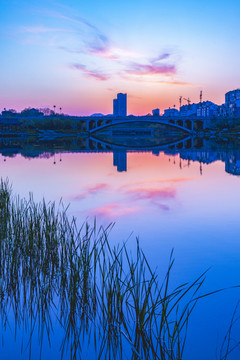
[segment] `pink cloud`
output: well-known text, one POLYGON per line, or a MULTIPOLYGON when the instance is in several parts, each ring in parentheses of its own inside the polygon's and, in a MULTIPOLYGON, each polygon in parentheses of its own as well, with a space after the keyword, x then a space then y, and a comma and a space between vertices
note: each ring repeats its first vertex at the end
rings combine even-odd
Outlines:
POLYGON ((176 190, 171 187, 163 188, 165 189, 160 189, 153 187, 146 187, 142 186, 142 187, 135 188, 124 191, 124 195, 130 196, 132 202, 133 201, 139 201, 144 200, 149 201, 152 206, 155 206, 164 211, 169 211, 170 209, 169 205, 168 205, 162 202, 168 201, 172 199, 175 199, 176 195, 176 190))
POLYGON ((123 216, 140 211, 140 208, 135 206, 131 207, 127 207, 122 205, 119 205, 114 203, 110 203, 110 204, 105 205, 97 208, 90 211, 90 215, 91 215, 108 218, 115 218, 123 216))
POLYGON ((99 45, 97 44, 90 46, 87 51, 91 54, 96 55, 109 59, 113 60, 117 60, 119 57, 113 53, 111 49, 108 45, 104 44, 99 45))
POLYGON ((196 179, 193 177, 177 177, 177 178, 159 179, 154 179, 150 181, 146 181, 131 183, 125 185, 120 188, 120 190, 131 189, 129 188, 139 187, 143 187, 146 185, 162 184, 171 183, 169 184, 174 183, 185 182, 190 181, 196 179))
POLYGON ((183 86, 194 87, 198 86, 198 84, 188 83, 189 82, 173 81, 153 81, 156 83, 166 85, 170 85, 183 86))
POLYGON ((101 81, 105 81, 109 79, 110 77, 109 75, 101 73, 97 71, 88 70, 85 65, 79 64, 73 64, 71 67, 77 70, 81 71, 89 77, 91 77, 101 81))
MULTIPOLYGON (((148 79, 135 75, 149 75, 149 73, 143 74, 138 74, 131 72, 131 73, 126 71, 124 74, 124 72, 118 73, 118 77, 119 76, 123 79, 128 81, 132 81, 141 83, 145 83, 146 81, 149 83, 167 85, 180 86, 195 87, 200 86, 197 84, 179 81, 172 81, 160 80, 156 80, 156 78, 148 78, 148 79)), ((169 74, 164 74, 167 75, 169 74)))
POLYGON ((138 188, 136 189, 130 190, 125 193, 133 196, 135 200, 140 200, 144 199, 157 201, 159 200, 173 198, 175 197, 176 193, 175 189, 169 188, 162 189, 148 188, 138 188))
POLYGON ((127 74, 136 75, 153 75, 151 74, 158 75, 163 75, 161 74, 167 75, 174 74, 176 73, 176 69, 175 65, 161 64, 151 63, 153 64, 143 64, 133 63, 131 64, 130 65, 130 69, 125 70, 125 71, 127 74))
POLYGON ((190 181, 196 179, 193 177, 176 177, 178 178, 164 179, 158 179, 154 181, 157 183, 174 183, 183 182, 190 181))
POLYGON ((81 200, 86 197, 92 194, 95 194, 103 190, 109 189, 109 185, 104 183, 100 183, 93 186, 89 187, 82 193, 71 198, 74 200, 81 200))

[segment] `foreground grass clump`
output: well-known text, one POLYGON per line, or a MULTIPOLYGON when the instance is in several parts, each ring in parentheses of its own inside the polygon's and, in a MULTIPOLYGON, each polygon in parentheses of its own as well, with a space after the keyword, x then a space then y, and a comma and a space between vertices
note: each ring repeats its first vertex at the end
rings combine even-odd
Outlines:
POLYGON ((95 347, 95 359, 159 359, 163 360, 182 359, 189 317, 198 299, 197 294, 204 280, 204 273, 191 284, 184 283, 173 291, 169 290, 170 275, 174 261, 171 253, 169 265, 166 274, 162 277, 152 270, 137 240, 135 256, 130 255, 126 244, 115 247, 111 246, 109 238, 110 227, 97 229, 96 224, 91 227, 86 224, 79 228, 75 218, 70 219, 61 204, 57 209, 55 203, 46 204, 44 200, 39 203, 35 203, 32 196, 27 200, 14 197, 7 182, 0 182, 0 314, 3 328, 7 328, 9 312, 15 316, 15 332, 25 333, 26 341, 21 351, 28 351, 31 358, 31 346, 34 333, 38 332, 40 351, 47 338, 50 344, 54 328, 53 324, 56 318, 63 330, 63 338, 60 346, 61 356, 73 359, 85 358, 83 354, 88 346, 95 347))

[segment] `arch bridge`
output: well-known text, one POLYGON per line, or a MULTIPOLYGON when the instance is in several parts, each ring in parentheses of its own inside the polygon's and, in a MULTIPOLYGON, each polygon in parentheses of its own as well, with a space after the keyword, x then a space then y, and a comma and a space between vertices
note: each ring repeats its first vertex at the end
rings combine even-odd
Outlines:
POLYGON ((129 124, 134 124, 134 122, 150 123, 161 124, 166 125, 172 128, 177 128, 185 131, 189 133, 193 133, 204 130, 205 126, 205 123, 203 119, 192 118, 175 117, 169 118, 159 117, 155 118, 152 116, 127 117, 121 118, 105 117, 91 117, 81 120, 85 131, 88 131, 90 134, 108 127, 116 125, 124 124, 128 125, 129 124))

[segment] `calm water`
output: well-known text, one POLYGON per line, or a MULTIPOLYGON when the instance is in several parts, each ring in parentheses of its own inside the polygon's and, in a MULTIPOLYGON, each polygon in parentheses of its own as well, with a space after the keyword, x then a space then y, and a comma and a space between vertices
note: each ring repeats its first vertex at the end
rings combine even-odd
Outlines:
MULTIPOLYGON (((69 146, 50 143, 41 149, 15 144, 8 145, 7 150, 2 146, 0 159, 1 177, 9 179, 15 193, 27 198, 30 191, 36 200, 54 200, 58 202, 62 199, 65 204, 70 204, 69 214, 77 217, 80 223, 86 221, 93 223, 95 216, 99 225, 107 225, 112 222, 116 223, 111 234, 111 240, 113 244, 128 240, 128 247, 134 251, 136 237, 140 237, 140 244, 153 268, 157 268, 160 275, 166 273, 170 252, 174 248, 175 263, 171 281, 172 289, 183 282, 192 281, 209 267, 202 293, 240 284, 240 218, 240 170, 240 149, 223 145, 209 144, 193 149, 166 149, 156 148, 152 151, 146 151, 142 148, 138 151, 116 148, 112 150, 88 151, 72 150, 69 146)), ((190 320, 184 359, 189 360, 215 359, 230 323, 232 314, 240 296, 240 289, 225 291, 200 300, 190 320)), ((18 330, 15 337, 15 318, 9 311, 8 327, 1 327, 2 342, 0 346, 1 359, 21 358, 21 347, 23 351, 22 358, 28 358, 30 352, 26 349, 28 335, 18 330)), ((53 324, 54 332, 51 336, 52 348, 45 341, 42 352, 42 358, 47 359, 59 358, 58 352, 61 345, 63 333, 56 318, 53 324)), ((240 341, 240 322, 236 322, 232 336, 236 341, 240 341)), ((33 358, 38 358, 40 352, 36 335, 32 350, 33 358)), ((239 359, 240 354, 237 349, 228 359, 239 359)))

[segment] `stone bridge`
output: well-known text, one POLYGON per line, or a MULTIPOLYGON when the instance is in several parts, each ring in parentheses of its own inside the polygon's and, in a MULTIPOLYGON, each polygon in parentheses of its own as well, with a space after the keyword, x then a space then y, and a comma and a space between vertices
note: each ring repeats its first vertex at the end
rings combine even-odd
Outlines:
POLYGON ((169 127, 178 128, 186 131, 190 133, 194 133, 205 129, 206 122, 203 118, 170 117, 169 118, 165 117, 143 116, 130 116, 122 118, 118 118, 110 117, 102 116, 104 117, 87 117, 80 119, 82 129, 89 132, 90 134, 102 129, 106 128, 110 126, 122 124, 132 124, 135 122, 150 123, 154 123, 168 125, 169 127))

